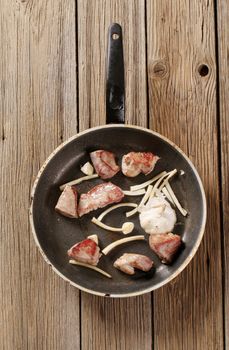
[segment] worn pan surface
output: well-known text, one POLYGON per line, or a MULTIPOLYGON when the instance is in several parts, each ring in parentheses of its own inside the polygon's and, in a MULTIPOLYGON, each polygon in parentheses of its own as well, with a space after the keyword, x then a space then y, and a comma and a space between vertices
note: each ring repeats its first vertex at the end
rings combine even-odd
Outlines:
MULTIPOLYGON (((140 127, 112 124, 87 130, 73 137, 58 147, 49 157, 39 172, 33 188, 30 212, 31 225, 35 240, 44 258, 51 266, 56 273, 76 287, 87 292, 103 296, 122 297, 139 295, 156 289, 169 282, 185 268, 196 252, 203 236, 206 218, 206 202, 203 187, 198 174, 190 160, 176 145, 157 133, 140 127), (66 252, 74 244, 92 234, 97 234, 99 238, 99 244, 101 248, 118 239, 123 238, 123 234, 106 232, 91 223, 91 218, 100 214, 104 209, 97 210, 79 219, 69 219, 55 212, 54 208, 60 194, 59 186, 82 175, 80 168, 85 162, 89 161, 89 152, 99 149, 105 149, 115 152, 119 165, 124 154, 133 151, 150 151, 160 156, 160 160, 151 174, 147 176, 141 175, 135 178, 128 178, 119 173, 110 181, 124 189, 129 189, 130 185, 140 183, 165 170, 169 171, 176 168, 185 172, 183 176, 176 176, 172 183, 173 188, 182 205, 188 210, 189 216, 185 218, 177 212, 178 220, 173 232, 181 235, 184 246, 171 266, 163 265, 149 247, 147 233, 145 241, 139 241, 128 243, 115 249, 107 256, 103 256, 98 265, 113 276, 111 280, 95 272, 82 267, 70 265, 66 252), (130 252, 144 254, 152 258, 155 263, 155 268, 147 273, 137 271, 134 276, 129 276, 113 268, 113 262, 125 252, 130 252)), ((110 104, 111 109, 108 113, 112 120, 122 122, 124 118, 124 108, 116 108, 115 103, 124 103, 124 81, 118 77, 118 71, 113 75, 108 73, 109 80, 118 78, 121 83, 118 87, 112 90, 112 82, 108 88, 108 93, 118 98, 113 102, 108 99, 107 106, 110 104)), ((114 226, 120 226, 126 219, 124 212, 129 208, 121 208, 104 217, 104 222, 114 226)), ((102 182, 101 178, 79 184, 77 187, 80 193, 86 192, 94 186, 102 182)), ((139 224, 138 215, 131 217, 136 229, 130 235, 144 234, 139 224)), ((135 197, 126 197, 125 201, 138 203, 141 198, 135 197)), ((120 27, 115 26, 115 30, 121 39, 120 27)), ((119 69, 119 73, 123 76, 123 71, 119 69)), ((124 59, 120 56, 116 61, 124 59)), ((117 39, 114 45, 118 45, 117 39)))

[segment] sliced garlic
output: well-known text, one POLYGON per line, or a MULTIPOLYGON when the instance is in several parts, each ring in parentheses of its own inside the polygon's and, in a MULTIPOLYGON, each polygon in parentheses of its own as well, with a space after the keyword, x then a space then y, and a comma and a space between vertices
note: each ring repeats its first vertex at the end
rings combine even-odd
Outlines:
POLYGON ((164 171, 160 173, 151 179, 147 181, 137 185, 131 186, 130 189, 131 191, 135 191, 146 187, 160 178, 164 175, 168 173, 165 171, 164 171))
POLYGON ((166 187, 175 205, 180 212, 183 216, 187 216, 188 212, 183 208, 182 207, 174 193, 169 183, 166 183, 166 187))
POLYGON ((123 190, 123 193, 128 196, 137 196, 145 194, 146 191, 144 189, 140 189, 140 190, 133 191, 123 190))
POLYGON ((168 200, 174 205, 175 205, 174 200, 173 202, 172 198, 169 193, 166 187, 163 187, 162 190, 163 194, 164 192, 165 198, 166 196, 168 200))
POLYGON ((162 180, 165 178, 169 177, 172 173, 172 175, 177 171, 175 168, 174 170, 169 172, 165 174, 157 180, 157 181, 154 186, 150 195, 150 198, 152 198, 155 194, 157 190, 161 191, 159 189, 159 185, 160 185, 162 180))
POLYGON ((151 193, 153 186, 151 185, 149 185, 146 192, 144 196, 137 207, 134 209, 126 213, 126 217, 129 217, 133 215, 138 212, 139 207, 140 207, 145 204, 149 197, 151 193))
POLYGON ((168 184, 169 179, 170 179, 177 173, 177 169, 175 169, 169 173, 168 177, 166 177, 158 189, 160 192, 162 189, 166 184, 167 182, 168 184))

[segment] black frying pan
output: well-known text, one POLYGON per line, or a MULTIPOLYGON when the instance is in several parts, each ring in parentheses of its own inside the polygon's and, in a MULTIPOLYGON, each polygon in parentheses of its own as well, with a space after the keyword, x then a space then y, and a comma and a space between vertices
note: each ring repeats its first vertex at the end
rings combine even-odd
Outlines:
MULTIPOLYGON (((107 121, 115 124, 92 128, 78 134, 59 146, 49 157, 39 172, 33 188, 30 212, 31 225, 35 240, 44 258, 61 277, 80 289, 95 294, 103 296, 122 297, 139 295, 156 289, 169 282, 185 268, 196 252, 203 236, 206 218, 206 200, 202 184, 198 174, 188 157, 173 143, 158 133, 139 127, 119 124, 124 122, 124 77, 121 27, 115 24, 110 27, 109 34, 107 98, 107 121), (160 156, 161 160, 156 165, 153 175, 165 170, 169 171, 175 168, 184 170, 185 175, 175 177, 172 183, 175 193, 189 213, 188 217, 184 218, 177 211, 178 223, 174 229, 174 233, 181 235, 184 246, 171 266, 163 265, 149 247, 147 234, 145 233, 146 241, 131 242, 118 247, 108 255, 101 258, 99 266, 113 276, 111 280, 83 267, 70 265, 66 252, 74 244, 92 234, 98 234, 101 249, 110 243, 124 236, 118 233, 110 233, 99 228, 91 222, 91 218, 100 214, 104 209, 97 210, 79 219, 69 219, 58 214, 54 209, 60 193, 59 186, 64 183, 81 176, 80 166, 89 160, 89 152, 97 149, 104 149, 112 151, 116 154, 119 164, 123 155, 131 151, 150 151, 160 156), (155 263, 155 268, 147 273, 139 271, 133 276, 126 275, 113 267, 114 260, 125 252, 133 252, 148 255, 155 263)), ((130 185, 140 183, 152 177, 152 173, 148 176, 140 175, 135 178, 127 178, 120 173, 110 180, 123 189, 129 189, 130 185)), ((121 208, 114 211, 104 219, 105 223, 118 226, 126 220, 124 212, 127 208, 121 208)), ((99 179, 95 179, 78 185, 78 191, 82 194, 103 181, 99 179)), ((134 232, 129 235, 144 234, 139 224, 138 215, 131 217, 135 225, 134 232)), ((139 202, 140 198, 136 197, 126 197, 124 201, 139 202)))

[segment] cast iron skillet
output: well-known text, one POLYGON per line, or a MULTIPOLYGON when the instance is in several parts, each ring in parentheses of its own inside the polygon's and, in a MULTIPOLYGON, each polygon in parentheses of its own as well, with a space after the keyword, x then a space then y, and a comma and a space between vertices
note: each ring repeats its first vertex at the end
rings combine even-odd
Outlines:
MULTIPOLYGON (((160 287, 172 280, 186 267, 196 252, 203 236, 206 218, 206 200, 202 184, 198 174, 190 160, 177 146, 160 134, 140 127, 120 124, 124 122, 124 78, 121 26, 114 24, 110 27, 109 34, 108 64, 107 101, 107 122, 111 121, 115 124, 92 128, 78 134, 61 144, 48 158, 39 172, 33 188, 31 198, 30 219, 35 241, 44 258, 61 277, 80 289, 90 293, 103 296, 120 297, 126 297, 144 294, 160 287), (104 209, 97 210, 79 219, 68 219, 55 212, 54 208, 60 194, 59 185, 83 175, 80 171, 80 166, 89 160, 89 152, 97 149, 104 149, 114 151, 120 165, 122 155, 131 151, 150 151, 160 156, 161 160, 157 164, 153 173, 147 176, 141 175, 135 178, 128 178, 119 173, 110 181, 124 189, 129 189, 130 185, 140 183, 165 170, 169 171, 175 168, 184 170, 185 175, 175 177, 172 183, 175 193, 189 213, 188 217, 184 218, 177 211, 178 223, 174 229, 174 233, 180 234, 184 243, 182 249, 171 266, 163 265, 149 247, 147 233, 146 240, 127 243, 114 249, 108 256, 102 256, 98 266, 114 276, 111 280, 93 271, 82 267, 70 265, 66 251, 74 244, 92 234, 98 234, 101 250, 110 243, 118 239, 123 238, 123 234, 107 232, 91 223, 91 217, 97 217, 104 209), (133 276, 128 276, 112 267, 114 260, 125 252, 133 252, 147 255, 152 258, 156 267, 147 273, 139 271, 133 276), (112 36, 116 32, 118 39, 112 36)), ((114 211, 103 220, 111 225, 120 226, 126 219, 124 212, 130 208, 121 208, 114 211)), ((80 193, 86 192, 94 186, 102 182, 100 178, 77 185, 80 193)), ((131 218, 135 224, 134 232, 129 235, 145 234, 139 225, 138 215, 131 218)), ((126 197, 124 201, 139 202, 140 198, 136 197, 126 197)))

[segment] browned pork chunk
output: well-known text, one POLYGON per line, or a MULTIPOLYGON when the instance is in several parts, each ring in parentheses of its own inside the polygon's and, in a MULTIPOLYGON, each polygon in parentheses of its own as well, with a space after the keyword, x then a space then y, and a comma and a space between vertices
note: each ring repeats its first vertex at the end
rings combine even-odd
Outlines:
POLYGON ((138 175, 142 172, 146 175, 150 173, 154 168, 157 161, 158 161, 159 157, 150 152, 131 152, 123 156, 122 161, 122 171, 124 175, 130 177, 134 177, 138 175))
POLYGON ((135 268, 144 271, 148 271, 152 268, 153 264, 152 260, 148 257, 143 255, 130 253, 125 253, 119 258, 114 262, 114 267, 115 267, 123 272, 127 274, 132 275, 135 273, 135 268))
POLYGON ((77 199, 78 197, 76 188, 73 186, 69 186, 67 185, 64 189, 60 196, 56 205, 55 208, 56 211, 67 217, 73 218, 77 218, 78 217, 77 206, 77 199))
POLYGON ((162 263, 170 264, 172 261, 175 255, 182 243, 181 238, 180 236, 172 233, 165 233, 163 234, 151 234, 149 238, 149 243, 150 247, 158 256, 162 261, 162 263))
POLYGON ((120 202, 124 196, 123 192, 119 187, 115 185, 110 182, 108 182, 96 186, 89 191, 88 193, 84 194, 81 195, 79 203, 78 210, 79 216, 82 216, 87 213, 93 210, 95 210, 99 208, 102 208, 110 204, 120 202))
POLYGON ((96 266, 98 264, 100 256, 101 256, 100 249, 98 245, 94 239, 88 238, 84 240, 78 243, 77 243, 68 250, 68 256, 79 262, 85 263, 96 266))
POLYGON ((114 154, 111 152, 103 150, 98 150, 90 153, 91 160, 95 169, 96 173, 103 179, 105 179, 112 178, 118 171, 119 173, 120 168, 116 163, 114 154))

